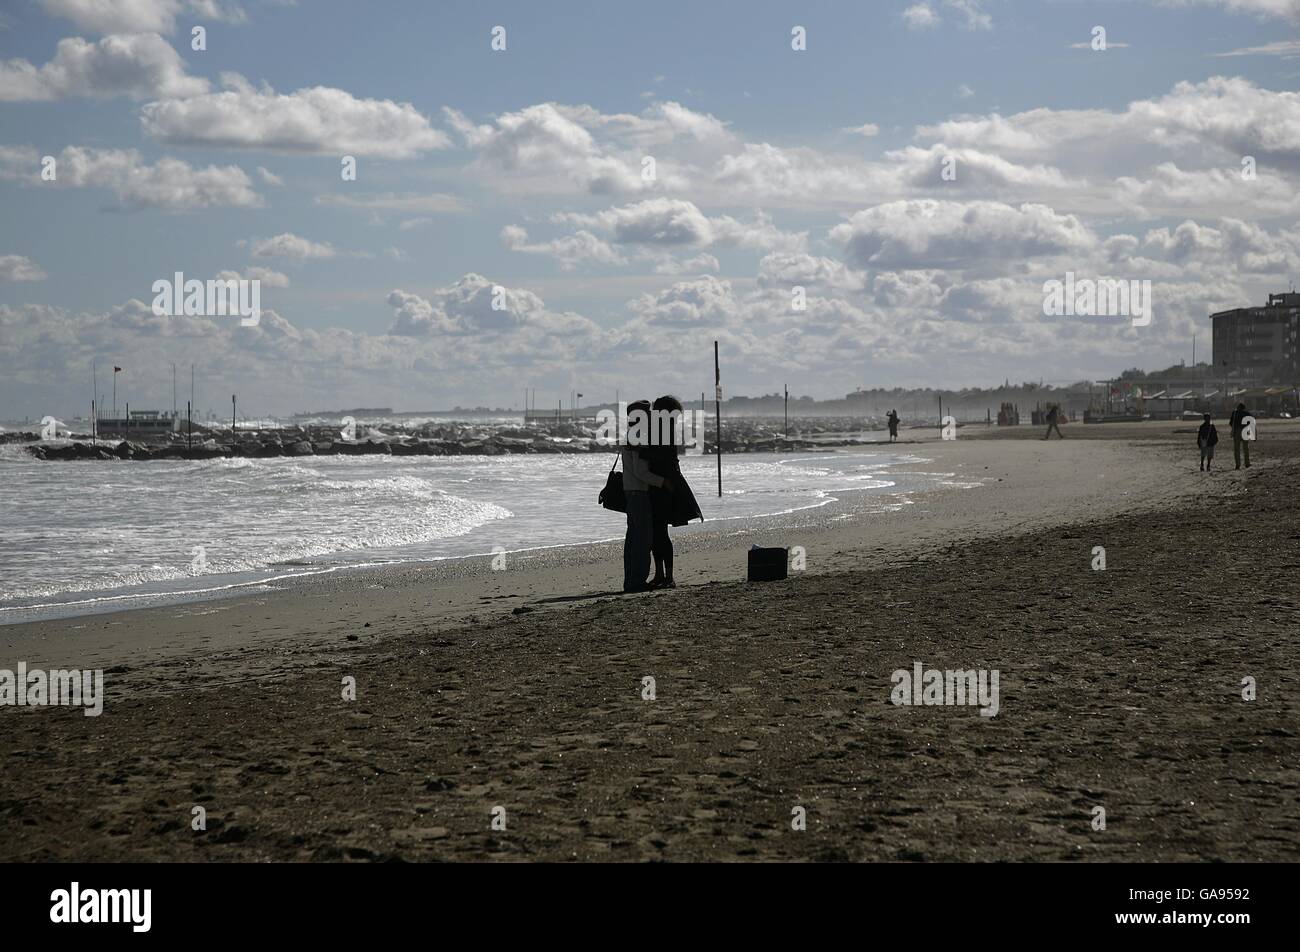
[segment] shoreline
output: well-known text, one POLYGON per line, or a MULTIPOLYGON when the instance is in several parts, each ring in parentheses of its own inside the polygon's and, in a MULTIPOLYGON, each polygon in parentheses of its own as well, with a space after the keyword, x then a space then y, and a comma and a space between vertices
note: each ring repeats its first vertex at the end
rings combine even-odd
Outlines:
MULTIPOLYGON (((116 585, 64 591, 45 596, 25 596, 29 604, 0 605, 0 631, 9 626, 45 621, 59 621, 117 612, 170 607, 255 594, 268 594, 290 588, 316 576, 397 571, 404 569, 432 570, 443 564, 488 559, 502 553, 510 559, 532 557, 597 545, 622 544, 622 515, 607 514, 599 534, 577 535, 537 544, 500 547, 483 537, 478 543, 482 551, 452 551, 444 555, 414 554, 413 547, 366 549, 339 548, 335 551, 223 573, 183 576, 125 586, 116 585)), ((864 491, 874 493, 876 499, 912 492, 907 488, 884 490, 874 486, 811 490, 821 494, 790 500, 787 506, 756 514, 712 514, 706 522, 675 530, 692 536, 716 534, 742 524, 755 531, 770 521, 836 504, 840 497, 864 491)), ((874 447, 817 449, 778 457, 777 464, 813 463, 834 459, 874 458, 880 451, 874 447)), ((909 451, 891 453, 899 460, 877 464, 883 479, 893 470, 918 463, 909 451)), ((476 526, 464 538, 484 536, 491 525, 476 526)), ((442 542, 457 543, 462 537, 454 534, 442 542)), ((754 456, 745 453, 740 459, 750 461, 754 456)))
MULTIPOLYGON (((20 659, 34 664, 108 667, 146 665, 152 660, 280 642, 323 645, 343 631, 370 639, 408 624, 475 624, 517 607, 549 607, 548 595, 581 600, 621 588, 622 517, 610 513, 612 534, 604 540, 568 543, 507 555, 507 571, 491 571, 491 554, 374 566, 343 565, 288 578, 274 588, 250 581, 250 590, 227 590, 213 596, 0 624, 0 668, 20 659), (224 619, 255 614, 272 621, 269 637, 247 621, 232 630, 224 619)), ((984 481, 978 488, 937 488, 916 495, 845 492, 827 504, 764 517, 715 520, 674 531, 679 585, 689 586, 744 579, 749 544, 805 546, 810 574, 846 568, 885 567, 894 559, 915 560, 977 539, 1068 522, 1072 516, 1050 487, 1054 479, 1076 486, 1083 496, 1068 501, 1100 514, 1173 503, 1178 494, 1204 491, 1195 479, 1163 483, 1156 493, 1150 484, 1180 462, 1177 453, 1166 458, 1170 444, 1157 441, 1139 455, 1129 440, 1026 442, 1029 433, 995 430, 978 439, 913 444, 908 452, 925 456, 927 469, 953 472, 955 481, 984 481)), ((1168 438, 1165 428, 1145 428, 1153 437, 1168 438)))
MULTIPOLYGON (((690 584, 649 595, 600 595, 590 565, 545 566, 466 582, 472 615, 426 613, 454 587, 389 576, 333 591, 235 603, 201 626, 211 640, 107 675, 104 716, 87 718, 74 709, 8 710, 3 750, 23 765, 0 776, 0 853, 8 860, 266 861, 509 860, 1274 861, 1300 856, 1299 588, 1288 574, 1261 585, 1251 555, 1261 549, 1300 564, 1299 440, 1291 433, 1256 454, 1256 468, 1199 479, 1182 439, 1156 437, 1139 457, 1131 440, 1085 446, 1055 458, 1070 505, 1052 506, 1063 488, 1024 466, 1048 445, 988 444, 1018 476, 977 505, 912 507, 893 523, 841 512, 828 527, 790 526, 810 540, 809 571, 782 583, 744 584, 724 557, 742 552, 748 537, 689 549, 682 564, 690 584), (899 707, 890 703, 890 672, 915 665, 1000 670, 1002 703, 996 717, 951 707, 899 707), (1089 493, 1087 484, 1119 467, 1143 492, 1089 493), (1089 568, 1094 544, 1108 548, 1108 571, 1089 568), (1243 674, 1258 679, 1258 700, 1238 697, 1243 674), (792 808, 806 809, 807 832, 790 831, 792 808), (523 592, 543 578, 578 589, 523 592), (193 806, 207 810, 207 830, 189 828, 193 806), (356 701, 340 698, 340 677, 355 678, 356 701), (507 830, 489 829, 495 807, 508 812, 507 830), (1091 826, 1097 805, 1109 816, 1104 832, 1091 826), (908 526, 890 538, 863 527, 908 526), (644 677, 656 679, 655 700, 644 699, 644 677), (306 631, 327 616, 331 631, 306 631), (1015 499, 1003 522, 989 518, 1015 499)), ((125 618, 153 640, 177 619, 125 618)))

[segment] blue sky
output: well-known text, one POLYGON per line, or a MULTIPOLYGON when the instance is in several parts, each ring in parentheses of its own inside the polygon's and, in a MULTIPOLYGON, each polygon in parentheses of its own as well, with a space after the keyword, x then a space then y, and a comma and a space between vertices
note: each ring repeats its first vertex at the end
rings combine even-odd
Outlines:
POLYGON ((134 403, 170 401, 170 364, 199 363, 212 406, 233 389, 262 413, 332 406, 519 405, 526 385, 553 401, 570 393, 698 391, 711 381, 711 340, 722 339, 728 392, 838 396, 858 386, 991 384, 1007 377, 1071 381, 1185 358, 1211 310, 1255 302, 1299 276, 1300 0, 1061 2, 995 0, 847 3, 485 3, 175 0, 23 0, 5 5, 0 56, 0 419, 79 412, 91 360, 125 366, 134 403), (1043 316, 1042 283, 1065 273, 1154 281, 1157 316, 1150 327, 1043 316), (160 317, 150 310, 152 282, 176 273, 261 279, 264 320, 253 329, 226 319, 160 317), (40 158, 57 158, 57 180, 40 181, 40 158), (357 181, 341 180, 342 155, 357 158, 357 181), (1094 26, 1105 26, 1109 49, 1089 49, 1094 26), (791 50, 792 27, 806 28, 807 50, 791 50), (207 50, 192 50, 190 29, 205 28, 207 50), (506 290, 505 313, 487 307, 496 287, 506 290), (506 51, 489 48, 496 25, 506 28, 506 51), (1258 164, 1257 179, 1238 174, 1246 155, 1258 164), (794 286, 806 291, 807 309, 791 309, 794 286), (657 179, 642 178, 643 157, 655 158, 657 179), (940 177, 944 157, 955 158, 955 180, 940 177))

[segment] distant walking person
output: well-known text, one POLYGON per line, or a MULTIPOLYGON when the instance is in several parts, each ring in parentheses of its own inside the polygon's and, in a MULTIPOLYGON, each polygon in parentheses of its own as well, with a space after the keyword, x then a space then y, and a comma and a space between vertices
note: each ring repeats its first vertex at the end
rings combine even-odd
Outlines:
POLYGON ((1200 451, 1200 465, 1201 471, 1209 472, 1214 455, 1214 449, 1218 441, 1217 429, 1211 421, 1211 414, 1205 413, 1197 435, 1197 444, 1200 451))
POLYGON ((1249 441, 1245 439, 1244 434, 1246 427, 1245 421, 1249 418, 1250 414, 1244 403, 1239 403, 1230 417, 1230 428, 1232 437, 1235 466, 1238 470, 1242 468, 1242 458, 1244 454, 1246 468, 1250 468, 1249 441))
POLYGON ((895 410, 891 409, 887 416, 887 420, 890 442, 895 442, 898 436, 899 417, 895 410))
POLYGON ((1049 409, 1046 419, 1048 429, 1044 439, 1049 440, 1052 433, 1054 430, 1058 436, 1063 439, 1063 433, 1060 431, 1058 422, 1059 416, 1059 405, 1053 404, 1049 409))
POLYGON ((683 405, 674 397, 666 395, 654 401, 655 418, 669 420, 667 428, 656 425, 651 426, 651 445, 642 448, 641 454, 649 464, 652 473, 666 480, 671 489, 650 488, 653 530, 652 547, 654 575, 648 584, 649 588, 676 588, 673 575, 674 551, 668 526, 684 526, 693 519, 703 518, 697 502, 680 469, 679 456, 685 450, 682 441, 682 423, 683 405))
MULTIPOLYGON (((649 493, 652 488, 661 488, 670 492, 674 488, 670 479, 654 474, 642 453, 643 446, 626 444, 621 447, 622 477, 626 502, 627 524, 623 557, 624 565, 623 591, 628 592, 648 591, 647 578, 650 568, 653 531, 653 511, 649 493)), ((642 400, 628 406, 629 429, 637 427, 638 413, 645 422, 637 430, 645 434, 649 429, 650 402, 642 400)))

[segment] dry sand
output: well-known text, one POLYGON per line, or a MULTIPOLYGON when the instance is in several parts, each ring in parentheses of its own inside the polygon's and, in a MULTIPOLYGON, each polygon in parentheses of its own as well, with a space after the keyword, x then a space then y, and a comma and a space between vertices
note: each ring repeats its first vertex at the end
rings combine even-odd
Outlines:
POLYGON ((74 710, 0 708, 0 859, 184 860, 437 859, 1268 860, 1300 855, 1300 649, 1296 638, 1300 558, 1300 426, 1265 423, 1251 471, 1231 472, 1231 445, 1220 445, 1218 473, 1200 475, 1188 425, 1066 426, 1066 441, 1041 442, 1039 431, 962 429, 958 441, 907 446, 967 486, 921 495, 892 513, 855 497, 759 526, 729 524, 679 534, 679 590, 639 596, 596 596, 618 584, 618 546, 582 546, 513 559, 505 572, 491 572, 488 560, 321 577, 279 593, 0 628, 0 665, 106 667, 107 707, 97 719, 74 710), (998 669, 1001 712, 988 719, 971 707, 903 707, 890 704, 891 672, 919 661, 934 667, 998 669), (809 570, 785 583, 739 582, 750 543, 805 546, 809 570), (194 806, 207 810, 207 831, 190 829, 194 806), (1242 700, 1242 678, 1257 679, 1258 700, 1242 700), (357 700, 341 699, 343 677, 356 678, 357 700), (791 830, 793 808, 806 809, 807 831, 791 830), (1106 547, 1107 571, 1091 569, 1096 545, 1106 547), (506 830, 490 828, 496 806, 505 807, 506 830), (643 677, 654 677, 656 700, 643 700, 643 677), (1106 830, 1093 830, 1094 807, 1105 807, 1106 830))

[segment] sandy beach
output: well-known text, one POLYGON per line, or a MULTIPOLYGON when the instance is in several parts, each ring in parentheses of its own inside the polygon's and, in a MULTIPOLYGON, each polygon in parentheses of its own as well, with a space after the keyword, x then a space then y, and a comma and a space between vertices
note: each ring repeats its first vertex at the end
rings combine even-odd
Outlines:
POLYGON ((1222 445, 1213 475, 1197 472, 1192 424, 1067 425, 1065 441, 1043 442, 1038 428, 962 427, 955 442, 908 430, 909 448, 951 474, 952 485, 878 512, 853 499, 759 523, 708 524, 678 537, 678 590, 635 596, 618 595, 618 542, 514 555, 503 572, 484 559, 317 576, 269 593, 0 628, 0 666, 104 668, 106 701, 100 718, 72 709, 1 708, 0 860, 818 860, 1255 861, 1300 856, 1300 589, 1293 570, 1300 564, 1300 424, 1264 421, 1251 470, 1232 471, 1231 445, 1222 445), (908 707, 890 703, 892 671, 923 666, 999 671, 1000 711, 982 718, 975 707, 908 707), (746 584, 745 551, 753 544, 805 547, 808 568, 782 583, 746 584), (1242 700, 1242 678, 1255 678, 1257 699, 1242 700), (207 830, 191 829, 195 806, 207 812, 207 830), (343 699, 344 678, 355 678, 356 700, 343 699), (1106 570, 1095 571, 1095 546, 1105 547, 1106 570), (807 830, 791 829, 801 808, 807 830))

